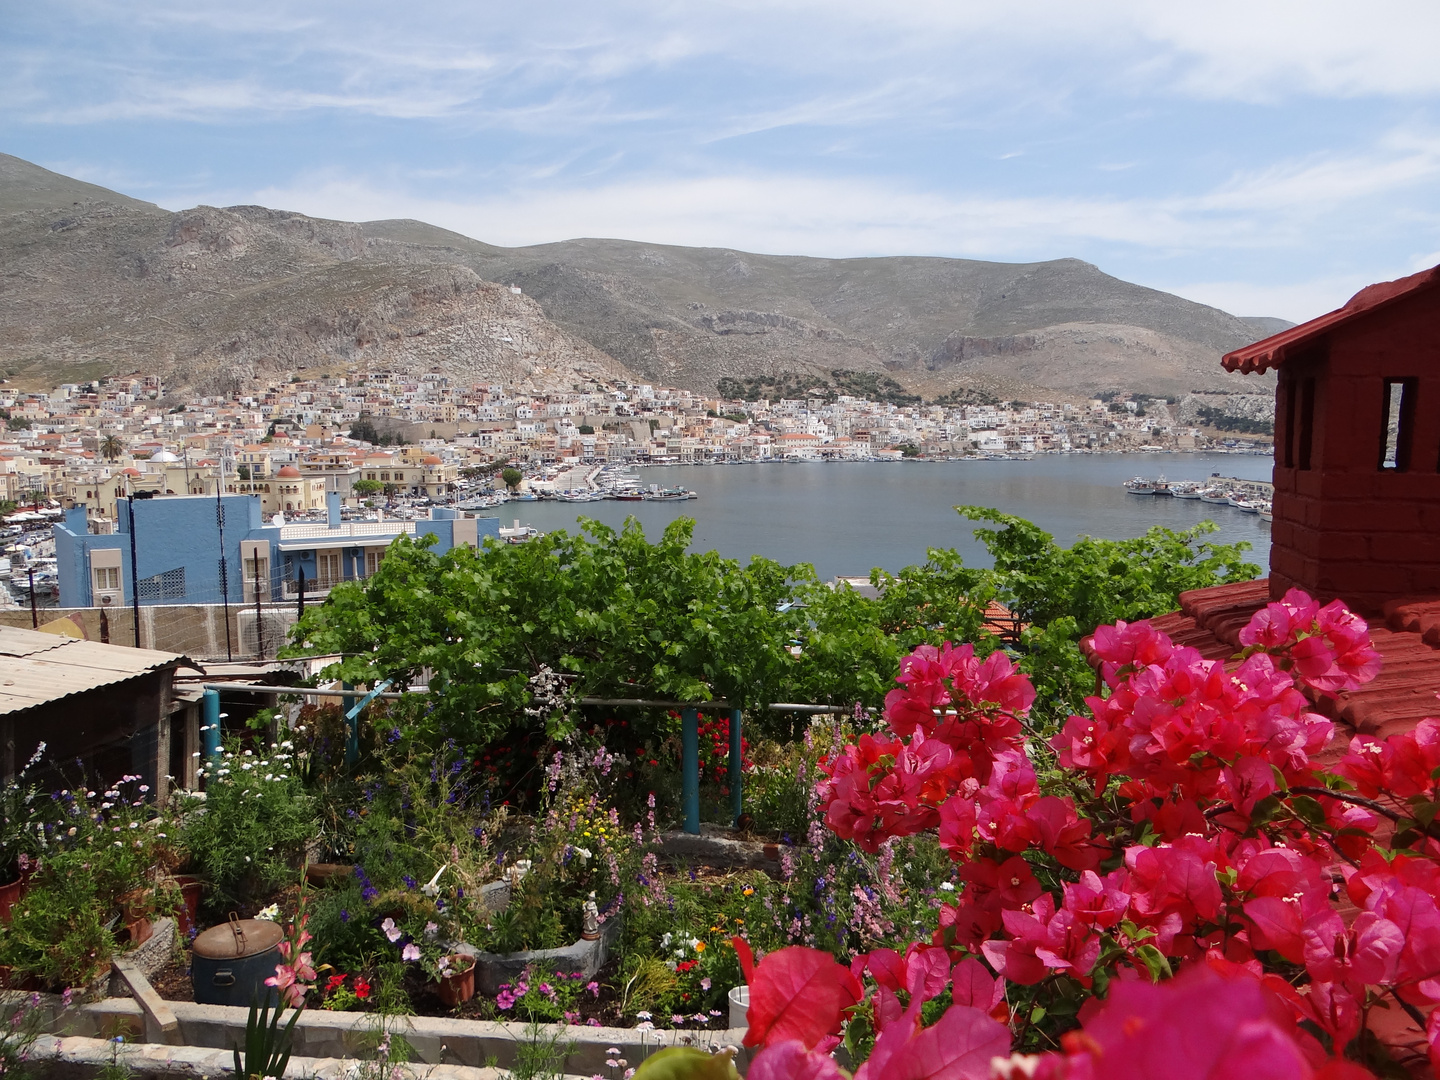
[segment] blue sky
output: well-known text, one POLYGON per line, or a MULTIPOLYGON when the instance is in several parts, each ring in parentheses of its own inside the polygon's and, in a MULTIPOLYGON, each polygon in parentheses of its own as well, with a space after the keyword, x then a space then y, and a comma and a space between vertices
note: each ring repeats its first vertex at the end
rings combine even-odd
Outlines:
POLYGON ((1339 305, 1360 286, 1440 263, 1440 3, 1134 0, 863 3, 847 0, 387 2, 0 0, 0 150, 171 208, 257 203, 342 219, 417 217, 496 244, 517 245, 591 235, 817 256, 924 254, 1017 261, 1079 256, 1115 275, 1234 311, 1304 319, 1339 305))

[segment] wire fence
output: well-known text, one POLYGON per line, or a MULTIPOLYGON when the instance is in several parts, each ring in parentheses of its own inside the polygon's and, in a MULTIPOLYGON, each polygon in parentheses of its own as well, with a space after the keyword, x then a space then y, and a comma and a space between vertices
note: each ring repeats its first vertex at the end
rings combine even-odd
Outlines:
POLYGON ((143 603, 139 606, 138 635, 133 605, 127 604, 79 608, 54 606, 37 608, 33 613, 28 606, 0 609, 0 624, 15 627, 47 626, 65 619, 71 626, 50 627, 63 633, 80 634, 87 639, 184 655, 199 661, 255 661, 275 659, 300 614, 297 600, 256 604, 252 598, 233 597, 227 605, 221 597, 202 596, 199 601, 181 604, 143 603))

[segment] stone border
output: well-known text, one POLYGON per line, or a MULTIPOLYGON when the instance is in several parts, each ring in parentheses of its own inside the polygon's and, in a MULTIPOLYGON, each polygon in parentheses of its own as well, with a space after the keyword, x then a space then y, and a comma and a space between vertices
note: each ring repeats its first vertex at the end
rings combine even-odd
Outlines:
MULTIPOLYGON (((632 1067, 654 1052, 671 1045, 690 1045, 710 1051, 734 1046, 738 1051, 737 1064, 743 1072, 750 1055, 742 1046, 744 1029, 664 1030, 536 1024, 535 1037, 572 1044, 563 1064, 565 1072, 583 1076, 614 1073, 603 1064, 615 1047, 632 1067)), ((388 1027, 411 1043, 423 1063, 482 1067, 493 1061, 502 1068, 514 1066, 516 1047, 532 1038, 531 1026, 521 1022, 475 1021, 451 1017, 393 1017, 388 1027)), ((46 995, 53 1033, 64 1036, 97 1039, 123 1033, 140 1040, 145 1037, 145 1010, 134 998, 111 998, 61 1011, 59 997, 46 995)), ((294 1052, 298 1057, 352 1060, 364 1037, 376 1031, 376 1015, 307 1009, 295 1027, 294 1052)), ((178 1043, 163 1048, 167 1052, 181 1049, 222 1051, 226 1056, 242 1042, 249 1010, 238 1007, 167 1002, 179 1025, 178 1043)))
MULTIPOLYGON (((31 1051, 30 1064, 43 1063, 47 1080, 90 1080, 115 1061, 133 1070, 136 1076, 145 1080, 205 1080, 234 1079, 233 1054, 228 1050, 129 1043, 117 1051, 111 1040, 71 1036, 60 1037, 40 1036, 31 1051)), ((478 1068, 443 1063, 400 1066, 405 1080, 506 1080, 507 1074, 499 1068, 478 1068)), ((292 1056, 283 1075, 290 1080, 347 1080, 354 1075, 355 1061, 292 1056)))
POLYGON ((773 842, 737 840, 731 834, 731 830, 711 825, 702 825, 702 833, 667 832, 661 835, 658 853, 662 859, 687 861, 706 865, 772 871, 778 871, 784 845, 773 842))

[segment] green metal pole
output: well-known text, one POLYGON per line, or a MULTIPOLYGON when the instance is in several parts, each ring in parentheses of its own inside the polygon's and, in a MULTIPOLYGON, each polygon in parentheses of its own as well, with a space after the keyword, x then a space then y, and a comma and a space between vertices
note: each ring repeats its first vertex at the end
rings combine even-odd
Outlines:
POLYGON ((694 708, 684 708, 682 712, 682 800, 684 812, 684 829, 686 833, 698 835, 700 831, 699 808, 699 759, 698 736, 698 711, 694 708))
POLYGON ((743 711, 738 708, 731 710, 729 730, 729 784, 732 807, 733 823, 738 821, 743 812, 742 777, 743 764, 742 747, 742 725, 743 711))
MULTIPOLYGON (((358 762, 359 750, 359 742, 358 737, 359 721, 358 716, 354 717, 348 715, 353 710, 355 703, 354 695, 347 695, 342 698, 342 712, 346 714, 346 741, 345 762, 347 766, 353 766, 358 762)), ((342 682, 342 689, 347 690, 353 690, 353 685, 347 682, 342 682)))
POLYGON ((207 766, 218 759, 221 751, 220 708, 220 694, 214 690, 204 690, 202 697, 202 735, 203 757, 207 766))

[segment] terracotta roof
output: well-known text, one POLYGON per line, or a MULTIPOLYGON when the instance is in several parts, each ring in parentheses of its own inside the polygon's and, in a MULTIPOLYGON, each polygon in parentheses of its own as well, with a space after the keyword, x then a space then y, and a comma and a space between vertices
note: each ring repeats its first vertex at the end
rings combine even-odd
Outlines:
POLYGON ((1247 373, 1261 373, 1281 365, 1288 355, 1308 345, 1311 340, 1338 325, 1371 312, 1404 297, 1440 283, 1440 266, 1404 278, 1370 285, 1358 292, 1341 308, 1225 355, 1221 364, 1227 371, 1247 373))
MULTIPOLYGON (((1411 729, 1422 719, 1440 714, 1440 596, 1401 598, 1385 604, 1382 617, 1367 620, 1375 647, 1383 656, 1382 670, 1376 679, 1357 690, 1340 694, 1334 701, 1322 701, 1316 709, 1355 731, 1382 738, 1411 729)), ((1269 602, 1268 578, 1180 594, 1181 610, 1152 619, 1150 624, 1180 645, 1194 647, 1205 659, 1232 659, 1241 649, 1238 635, 1256 611, 1269 602)), ((1088 636, 1080 643, 1088 661, 1098 667, 1088 636)), ((1343 744, 1343 739, 1332 744, 1332 751, 1343 744)))

